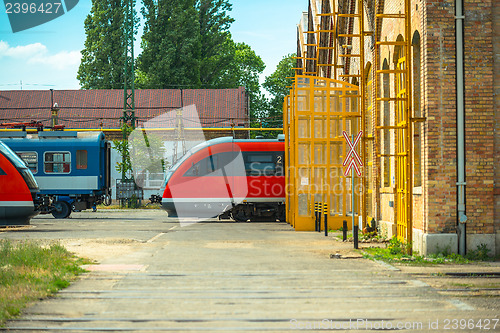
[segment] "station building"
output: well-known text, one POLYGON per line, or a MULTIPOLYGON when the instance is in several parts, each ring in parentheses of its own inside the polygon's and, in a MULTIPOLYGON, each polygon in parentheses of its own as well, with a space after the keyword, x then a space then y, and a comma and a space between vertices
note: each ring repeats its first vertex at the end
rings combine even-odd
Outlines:
POLYGON ((353 213, 364 226, 374 221, 381 232, 389 237, 395 235, 412 243, 413 250, 425 254, 441 251, 461 252, 475 250, 484 244, 490 249, 490 255, 500 255, 500 95, 500 2, 493 0, 310 0, 298 26, 296 75, 291 93, 284 103, 285 129, 289 146, 290 166, 296 171, 287 176, 291 191, 288 200, 296 203, 298 207, 287 212, 288 221, 299 230, 314 230, 312 205, 318 200, 329 204, 329 227, 338 229, 340 220, 349 220, 353 210, 349 201, 350 179, 339 173, 343 161, 348 151, 341 132, 347 131, 350 137, 363 130, 359 151, 364 163, 353 213), (325 182, 340 182, 348 192, 345 196, 311 191, 309 185, 321 180, 325 182), (319 172, 332 170, 332 166, 338 166, 335 176, 318 176, 319 172), (326 130, 327 136, 320 134, 322 125, 326 130), (311 157, 302 161, 305 152, 311 157), (321 157, 321 145, 326 146, 321 157))

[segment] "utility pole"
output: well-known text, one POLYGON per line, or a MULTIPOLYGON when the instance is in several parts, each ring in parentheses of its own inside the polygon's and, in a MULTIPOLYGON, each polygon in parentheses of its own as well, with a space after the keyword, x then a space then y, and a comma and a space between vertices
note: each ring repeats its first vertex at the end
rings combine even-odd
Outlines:
POLYGON ((183 91, 181 88, 180 92, 181 96, 181 108, 177 109, 176 118, 176 135, 174 143, 174 152, 172 162, 173 166, 180 158, 186 154, 186 146, 184 134, 183 111, 183 105, 184 107, 183 98, 183 91), (179 154, 178 148, 179 142, 182 147, 182 155, 179 154))
MULTIPOLYGON (((123 124, 128 124, 134 130, 136 125, 135 108, 135 92, 134 81, 135 77, 134 58, 134 10, 135 0, 126 0, 126 4, 124 24, 125 45, 124 74, 124 106, 122 120, 123 124)), ((123 139, 127 139, 127 135, 126 131, 123 131, 123 139)))
MULTIPOLYGON (((134 19, 134 14, 135 0, 125 0, 124 27, 123 25, 124 33, 125 45, 124 52, 124 101, 123 114, 121 119, 123 139, 125 142, 128 138, 129 132, 129 128, 133 130, 136 126, 135 107, 135 92, 134 81, 135 77, 134 58, 134 28, 135 24, 134 19)), ((125 195, 121 196, 122 206, 127 199, 130 199, 135 189, 135 184, 132 179, 128 178, 126 169, 122 167, 122 178, 121 182, 122 186, 121 190, 123 191, 125 195)), ((126 166, 130 155, 128 153, 128 145, 127 143, 122 151, 122 163, 126 166)), ((117 188, 117 193, 119 192, 117 188)))

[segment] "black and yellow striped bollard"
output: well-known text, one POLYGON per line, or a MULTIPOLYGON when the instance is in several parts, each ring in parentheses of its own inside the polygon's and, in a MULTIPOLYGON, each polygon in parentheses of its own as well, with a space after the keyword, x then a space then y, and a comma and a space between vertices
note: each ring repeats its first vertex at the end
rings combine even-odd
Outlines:
POLYGON ((322 217, 321 219, 322 215, 322 202, 318 202, 318 216, 317 231, 320 232, 321 232, 321 223, 322 217))
POLYGON ((328 205, 327 203, 323 203, 324 217, 324 228, 325 236, 328 236, 328 205))
POLYGON ((314 220, 315 224, 315 231, 317 231, 318 219, 318 203, 316 202, 314 202, 314 210, 315 222, 314 220))

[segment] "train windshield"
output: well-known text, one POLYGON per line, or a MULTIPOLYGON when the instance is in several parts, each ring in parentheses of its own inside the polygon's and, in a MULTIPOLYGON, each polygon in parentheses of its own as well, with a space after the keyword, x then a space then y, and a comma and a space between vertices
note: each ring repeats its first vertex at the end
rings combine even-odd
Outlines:
POLYGON ((171 174, 192 155, 197 152, 208 146, 207 140, 193 147, 189 150, 173 165, 169 168, 169 172, 168 171, 167 174, 167 179, 170 171, 171 174))
POLYGON ((19 156, 18 156, 2 142, 0 140, 0 152, 8 158, 16 167, 16 168, 20 168, 24 169, 28 167, 26 165, 22 160, 19 156))

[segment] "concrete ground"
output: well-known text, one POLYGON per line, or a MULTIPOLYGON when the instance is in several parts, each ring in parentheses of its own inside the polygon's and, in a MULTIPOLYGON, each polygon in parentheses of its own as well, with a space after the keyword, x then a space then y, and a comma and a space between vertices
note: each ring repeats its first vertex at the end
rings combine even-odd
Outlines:
POLYGON ((41 301, 29 307, 21 317, 8 323, 6 329, 15 332, 44 331, 99 332, 116 331, 181 332, 185 331, 266 332, 292 332, 298 330, 322 330, 359 332, 396 329, 411 332, 459 332, 500 331, 499 264, 495 263, 474 265, 417 267, 409 266, 393 266, 364 259, 359 252, 352 250, 352 244, 338 241, 334 237, 312 232, 295 232, 288 224, 275 222, 242 223, 211 221, 188 224, 167 218, 165 212, 153 210, 102 210, 96 213, 89 212, 73 213, 69 220, 57 220, 47 216, 35 217, 30 227, 0 233, 2 239, 58 241, 77 254, 96 260, 96 264, 86 267, 90 271, 53 298, 41 301), (455 272, 488 272, 492 274, 459 277, 445 274, 455 272))

